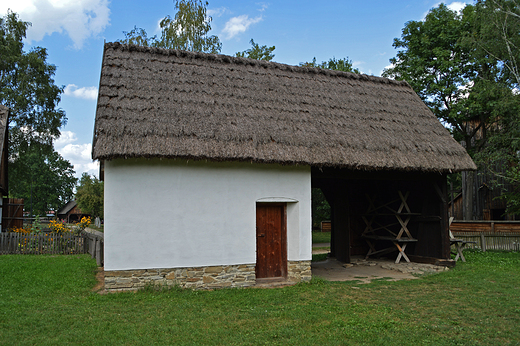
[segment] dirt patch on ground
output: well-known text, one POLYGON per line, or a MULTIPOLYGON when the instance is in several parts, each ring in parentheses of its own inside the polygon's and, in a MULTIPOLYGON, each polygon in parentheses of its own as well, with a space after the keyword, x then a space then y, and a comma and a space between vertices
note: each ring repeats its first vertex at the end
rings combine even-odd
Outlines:
POLYGON ((333 258, 329 258, 325 261, 315 262, 311 263, 313 276, 319 277, 329 281, 358 281, 361 283, 368 283, 374 280, 396 281, 406 279, 416 279, 423 275, 449 270, 447 267, 418 263, 409 263, 405 262, 396 264, 394 260, 386 259, 366 260, 362 257, 352 259, 352 263, 345 264, 340 262, 333 258))
POLYGON ((97 292, 101 294, 105 293, 106 292, 104 289, 104 268, 102 267, 98 267, 97 271, 96 276, 97 283, 92 289, 93 292, 97 292))

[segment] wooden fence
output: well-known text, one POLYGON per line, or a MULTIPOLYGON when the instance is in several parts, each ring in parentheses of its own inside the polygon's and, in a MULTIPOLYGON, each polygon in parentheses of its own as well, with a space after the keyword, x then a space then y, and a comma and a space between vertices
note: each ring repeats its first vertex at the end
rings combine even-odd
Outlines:
POLYGON ((2 232, 0 235, 0 254, 72 254, 85 253, 85 244, 83 236, 79 236, 69 233, 62 233, 64 234, 54 233, 28 234, 12 232, 2 232))
POLYGON ((71 233, 51 233, 29 234, 10 232, 2 232, 0 235, 0 255, 9 254, 84 254, 89 253, 92 257, 96 259, 98 266, 103 266, 104 252, 104 243, 102 233, 98 234, 83 232, 79 235, 75 235, 71 233))
POLYGON ((103 233, 90 230, 88 230, 81 233, 87 243, 88 253, 94 258, 95 258, 98 266, 104 266, 104 237, 103 233))
POLYGON ((450 229, 455 237, 463 240, 475 242, 466 245, 467 248, 478 248, 483 251, 490 250, 520 251, 520 221, 455 221, 451 223, 450 229))

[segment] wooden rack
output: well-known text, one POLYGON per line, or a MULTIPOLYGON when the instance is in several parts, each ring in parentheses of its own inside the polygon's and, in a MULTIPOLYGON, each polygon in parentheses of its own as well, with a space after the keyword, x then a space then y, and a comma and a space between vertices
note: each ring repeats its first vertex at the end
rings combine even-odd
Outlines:
POLYGON ((399 263, 402 257, 408 262, 410 261, 405 252, 407 245, 413 242, 417 242, 417 239, 413 238, 408 228, 408 225, 412 217, 422 215, 418 213, 412 213, 407 202, 409 191, 404 194, 398 190, 398 198, 384 204, 376 206, 376 198, 366 195, 369 202, 369 206, 366 213, 362 217, 366 225, 365 229, 362 235, 370 248, 366 256, 366 259, 373 255, 394 252, 397 248, 398 255, 394 263, 399 263), (393 245, 378 250, 375 246, 376 241, 382 241, 389 242, 393 245), (382 217, 388 220, 388 216, 395 218, 396 222, 388 223, 381 221, 382 217), (395 226, 399 227, 399 231, 395 231, 395 226))

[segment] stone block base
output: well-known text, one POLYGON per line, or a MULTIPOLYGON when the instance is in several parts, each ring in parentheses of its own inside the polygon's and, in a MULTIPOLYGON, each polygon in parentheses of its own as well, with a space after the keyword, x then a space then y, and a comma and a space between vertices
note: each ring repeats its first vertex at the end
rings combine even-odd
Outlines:
MULTIPOLYGON (((164 269, 152 269, 109 271, 105 271, 105 289, 108 291, 126 291, 137 290, 148 285, 169 287, 178 286, 182 288, 197 289, 205 289, 235 287, 245 287, 256 285, 255 264, 244 264, 242 265, 212 266, 206 267, 195 267, 164 269)), ((293 282, 311 281, 311 270, 310 261, 288 261, 288 281, 293 282)))
POLYGON ((288 261, 288 280, 294 282, 307 282, 311 280, 312 276, 311 265, 311 261, 288 261))

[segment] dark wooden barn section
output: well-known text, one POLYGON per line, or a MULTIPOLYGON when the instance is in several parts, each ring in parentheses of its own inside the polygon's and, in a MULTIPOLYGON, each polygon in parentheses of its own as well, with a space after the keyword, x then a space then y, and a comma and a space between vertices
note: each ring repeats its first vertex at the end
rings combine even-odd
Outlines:
POLYGON ((396 252, 390 256, 395 257, 398 251, 390 239, 398 236, 404 225, 405 229, 397 243, 401 246, 406 244, 405 254, 413 261, 431 262, 437 259, 447 259, 450 255, 450 248, 448 232, 447 197, 446 174, 432 173, 388 171, 358 172, 341 169, 312 169, 312 186, 322 190, 331 207, 332 214, 331 255, 344 262, 350 262, 351 256, 367 254, 370 248, 367 241, 373 244, 376 251, 382 251, 374 255, 396 252))

